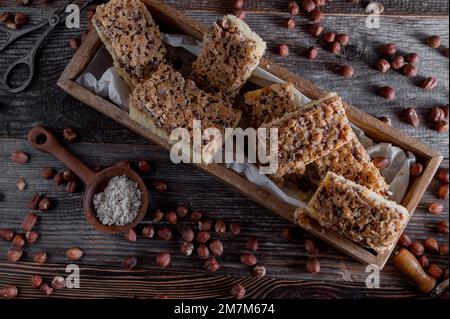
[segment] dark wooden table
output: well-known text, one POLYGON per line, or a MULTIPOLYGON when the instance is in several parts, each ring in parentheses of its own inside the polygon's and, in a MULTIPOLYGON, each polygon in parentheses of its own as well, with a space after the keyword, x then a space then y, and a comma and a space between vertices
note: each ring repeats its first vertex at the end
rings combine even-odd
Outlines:
MULTIPOLYGON (((159 294, 175 298, 230 297, 230 286, 242 281, 250 298, 391 298, 426 297, 389 262, 382 272, 379 289, 368 289, 365 284, 366 274, 364 266, 324 243, 320 243, 321 274, 308 274, 305 269, 306 257, 304 240, 312 237, 299 229, 295 229, 295 239, 290 243, 281 238, 281 229, 294 226, 190 165, 176 165, 171 163, 167 152, 72 98, 56 86, 56 81, 74 52, 68 45, 68 39, 82 35, 87 19, 82 15, 82 29, 58 28, 44 44, 39 55, 37 76, 29 89, 19 94, 11 94, 0 88, 0 192, 3 196, 0 206, 0 227, 17 229, 28 210, 25 205, 33 193, 42 192, 54 200, 56 208, 40 214, 38 242, 25 248, 25 257, 17 264, 8 263, 5 256, 11 244, 0 241, 0 287, 11 284, 18 285, 20 297, 42 297, 41 293, 29 287, 29 279, 32 274, 42 274, 46 280, 65 273, 65 266, 70 263, 65 257, 65 249, 75 245, 85 251, 85 256, 77 263, 81 270, 81 289, 56 290, 52 296, 72 298, 149 297, 159 294), (222 268, 214 275, 204 272, 199 258, 182 256, 179 252, 180 239, 169 242, 139 237, 136 243, 127 242, 122 236, 107 236, 94 231, 84 220, 81 204, 82 193, 67 194, 63 188, 41 178, 41 168, 49 166, 61 171, 65 167, 51 156, 33 150, 26 141, 27 130, 38 123, 47 125, 60 135, 65 127, 74 127, 79 134, 78 142, 66 146, 89 165, 112 165, 123 160, 150 159, 154 172, 145 176, 146 180, 160 179, 168 183, 168 192, 161 194, 151 191, 151 209, 171 209, 183 202, 210 218, 240 223, 243 232, 237 236, 225 235, 223 239, 225 250, 224 256, 219 258, 222 268), (256 256, 267 269, 267 277, 257 280, 239 260, 247 239, 255 235, 261 243, 256 256), (163 250, 172 253, 172 265, 164 270, 157 269, 154 261, 155 255, 163 250), (10 155, 13 150, 23 150, 31 156, 26 166, 11 163, 10 155), (139 263, 134 271, 125 271, 120 267, 123 257, 137 255, 139 263), (39 250, 46 250, 49 261, 43 266, 32 262, 32 255, 39 250), (20 192, 15 185, 18 178, 26 179, 27 187, 20 192)), ((425 117, 433 106, 447 104, 449 95, 448 59, 439 52, 424 45, 424 37, 438 33, 442 38, 444 46, 448 46, 448 1, 439 0, 419 1, 381 1, 385 7, 380 30, 366 29, 364 11, 367 0, 358 5, 343 1, 335 1, 324 6, 325 28, 348 33, 355 43, 366 44, 363 56, 350 64, 356 69, 353 79, 343 79, 332 71, 345 61, 321 49, 317 60, 311 61, 302 57, 302 50, 317 43, 307 32, 310 22, 306 15, 296 16, 297 29, 290 31, 281 26, 288 16, 286 0, 247 0, 245 5, 248 24, 269 43, 268 55, 280 64, 326 89, 339 92, 345 100, 376 116, 389 116, 395 126, 433 146, 445 155, 444 167, 448 167, 448 135, 435 132, 425 117), (384 42, 395 42, 403 52, 417 52, 421 58, 418 78, 409 79, 395 72, 381 74, 372 67, 377 58, 376 47, 384 42), (402 109, 415 106, 422 120, 420 128, 414 128, 401 118, 402 109), (397 100, 388 102, 376 96, 373 91, 380 85, 391 85, 397 89, 397 100), (440 84, 433 91, 425 91, 415 85, 422 76, 435 76, 440 84), (287 43, 292 51, 288 57, 281 58, 272 54, 278 43, 287 43)), ((448 237, 434 232, 434 225, 441 220, 448 220, 448 201, 442 201, 446 211, 439 217, 426 212, 427 204, 437 200, 439 182, 435 179, 424 197, 407 229, 412 238, 420 241, 431 235, 441 242, 448 242, 448 237)), ((208 25, 221 15, 231 11, 230 0, 195 1, 169 0, 165 1, 208 25)), ((22 39, 0 55, 0 74, 33 44, 37 34, 22 39)), ((29 14, 31 24, 43 18, 65 1, 57 0, 47 6, 36 0, 33 5, 17 9, 29 14)), ((448 268, 448 256, 429 255, 430 259, 444 268, 448 268)), ((0 12, 16 10, 14 1, 0 1, 0 12)), ((151 223, 148 217, 143 224, 151 223)))

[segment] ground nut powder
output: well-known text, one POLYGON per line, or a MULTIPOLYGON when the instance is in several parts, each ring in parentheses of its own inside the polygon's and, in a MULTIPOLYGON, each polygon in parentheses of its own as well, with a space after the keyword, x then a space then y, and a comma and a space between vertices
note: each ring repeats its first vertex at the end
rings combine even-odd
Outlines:
POLYGON ((139 189, 137 184, 125 176, 118 176, 111 178, 103 193, 94 194, 93 202, 98 220, 105 225, 123 226, 131 223, 135 218, 137 216, 142 203, 141 200, 141 192, 139 189))

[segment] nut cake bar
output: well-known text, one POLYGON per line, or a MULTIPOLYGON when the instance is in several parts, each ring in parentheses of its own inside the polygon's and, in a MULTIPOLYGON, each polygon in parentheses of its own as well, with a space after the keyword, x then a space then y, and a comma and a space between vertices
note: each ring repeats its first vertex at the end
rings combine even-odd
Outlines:
POLYGON ((291 174, 303 174, 307 165, 337 149, 348 143, 352 137, 352 131, 345 113, 345 109, 339 96, 335 94, 330 94, 323 98, 309 103, 299 111, 287 114, 283 117, 266 124, 261 127, 272 128, 278 128, 278 169, 276 173, 270 176, 277 184, 282 185, 285 176, 291 174))
POLYGON ((211 29, 204 38, 201 52, 197 60, 193 64, 190 78, 195 81, 200 88, 210 93, 222 92, 227 100, 233 100, 259 63, 260 59, 263 55, 266 48, 266 43, 255 33, 251 30, 245 22, 233 15, 228 15, 221 18, 214 23, 211 29))
POLYGON ((108 3, 98 6, 93 17, 93 24, 99 36, 114 60, 114 66, 130 87, 134 88, 139 83, 146 79, 159 64, 165 63, 167 52, 162 40, 160 32, 144 4, 138 0, 111 0, 108 3))
POLYGON ((322 226, 332 230, 341 235, 359 244, 364 247, 372 249, 378 253, 382 253, 387 250, 393 247, 398 236, 408 219, 409 214, 406 208, 386 199, 380 195, 364 187, 333 173, 329 172, 325 177, 311 200, 308 204, 307 213, 322 226))
POLYGON ((199 89, 193 81, 184 79, 183 76, 169 65, 161 64, 146 82, 138 85, 133 92, 130 99, 130 117, 134 120, 150 128, 155 134, 168 141, 170 136, 171 131, 177 128, 185 128, 189 130, 192 136, 193 120, 201 120, 202 128, 218 128, 223 134, 226 127, 234 128, 240 120, 241 112, 232 108, 230 104, 225 103, 221 98, 221 94, 209 94, 199 89))
POLYGON ((284 83, 282 84, 275 84, 255 91, 247 92, 245 95, 245 103, 252 107, 252 126, 257 128, 264 123, 268 123, 288 113, 297 111, 299 107, 294 92, 294 86, 290 83, 284 83))

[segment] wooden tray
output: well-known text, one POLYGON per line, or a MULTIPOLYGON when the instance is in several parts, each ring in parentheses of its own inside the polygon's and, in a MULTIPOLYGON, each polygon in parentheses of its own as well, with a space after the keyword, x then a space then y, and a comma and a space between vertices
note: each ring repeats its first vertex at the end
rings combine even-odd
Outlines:
MULTIPOLYGON (((362 111, 345 103, 348 117, 351 122, 365 131, 366 135, 379 142, 388 142, 414 154, 424 164, 424 171, 420 176, 411 182, 402 204, 412 215, 440 164, 443 158, 441 154, 419 141, 406 135, 362 111)), ((91 31, 58 80, 58 85, 71 95, 95 109, 141 135, 170 150, 170 145, 147 129, 130 119, 129 114, 107 100, 86 89, 75 81, 84 71, 102 44, 96 32, 91 31)), ((207 165, 197 164, 198 167, 238 190, 238 191, 281 216, 295 223, 295 213, 296 207, 284 202, 275 195, 268 192, 221 164, 213 164, 207 165)), ((142 0, 147 6, 156 23, 165 31, 189 35, 201 40, 208 28, 185 16, 180 12, 155 0, 142 0)), ((321 227, 316 223, 300 223, 301 227, 363 263, 378 265, 380 269, 384 267, 393 249, 382 254, 377 254, 362 247, 332 232, 321 227)), ((299 91, 311 99, 317 99, 327 93, 313 84, 277 65, 268 59, 262 58, 260 67, 286 81, 293 83, 299 91)))

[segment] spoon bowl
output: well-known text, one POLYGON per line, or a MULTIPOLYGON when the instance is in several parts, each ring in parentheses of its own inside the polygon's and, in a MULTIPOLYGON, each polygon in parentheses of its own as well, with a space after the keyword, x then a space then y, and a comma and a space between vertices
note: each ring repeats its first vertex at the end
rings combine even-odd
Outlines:
POLYGON ((138 174, 130 168, 125 166, 115 166, 107 168, 97 173, 93 171, 78 159, 61 146, 51 132, 42 126, 36 126, 31 129, 28 134, 28 140, 33 147, 44 152, 52 154, 58 158, 86 184, 86 188, 83 202, 83 206, 85 217, 89 224, 99 231, 105 233, 111 234, 125 232, 135 227, 145 216, 148 206, 148 190, 144 182, 138 174), (111 225, 105 225, 99 221, 93 204, 93 199, 94 195, 104 191, 110 179, 117 176, 125 176, 136 183, 141 193, 141 206, 137 215, 131 223, 123 226, 111 225))

